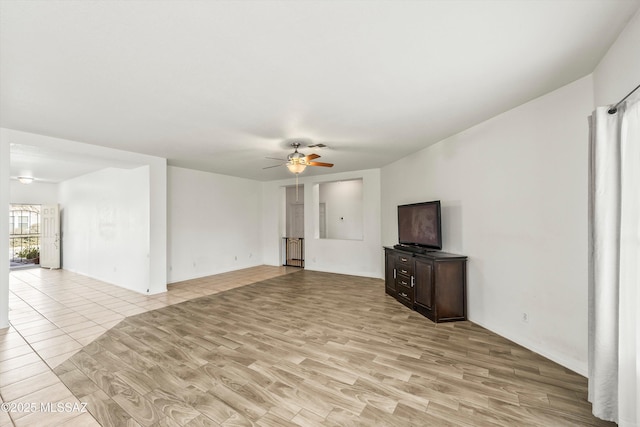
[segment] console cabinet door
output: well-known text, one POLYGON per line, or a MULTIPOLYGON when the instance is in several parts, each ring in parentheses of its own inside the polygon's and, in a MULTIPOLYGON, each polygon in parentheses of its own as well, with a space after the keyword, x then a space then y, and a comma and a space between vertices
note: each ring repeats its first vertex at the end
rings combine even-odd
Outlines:
POLYGON ((417 258, 415 260, 415 278, 414 276, 415 284, 415 303, 432 311, 435 300, 434 275, 434 266, 432 260, 417 258))
POLYGON ((386 293, 395 297, 397 292, 395 278, 396 280, 396 254, 388 250, 385 250, 385 289, 386 293))
POLYGON ((437 316, 438 320, 466 320, 466 297, 465 293, 466 283, 465 284, 466 271, 465 260, 453 260, 451 261, 440 261, 435 263, 434 279, 437 284, 436 296, 434 303, 437 307, 437 316))

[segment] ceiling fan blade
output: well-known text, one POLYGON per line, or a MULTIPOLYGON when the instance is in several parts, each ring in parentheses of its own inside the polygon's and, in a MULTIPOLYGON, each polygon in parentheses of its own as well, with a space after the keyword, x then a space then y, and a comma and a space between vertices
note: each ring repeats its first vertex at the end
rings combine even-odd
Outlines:
POLYGON ((335 164, 320 162, 308 162, 307 165, 312 166, 333 167, 334 165, 335 164))
POLYGON ((305 160, 308 162, 314 159, 321 157, 320 155, 314 154, 310 154, 305 157, 305 160))
POLYGON ((261 168, 263 169, 268 169, 282 166, 286 164, 285 162, 284 164, 280 164, 266 167, 261 168))
POLYGON ((286 159, 279 158, 269 157, 265 157, 265 159, 277 160, 282 161, 286 161, 286 159))

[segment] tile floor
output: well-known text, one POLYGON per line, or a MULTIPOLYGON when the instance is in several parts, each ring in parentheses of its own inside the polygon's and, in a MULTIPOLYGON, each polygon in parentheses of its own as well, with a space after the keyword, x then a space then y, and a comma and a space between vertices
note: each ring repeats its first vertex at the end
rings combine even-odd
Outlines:
POLYGON ((260 266, 191 280, 170 285, 166 293, 148 296, 63 270, 48 270, 39 268, 18 270, 10 272, 9 318, 11 327, 0 330, 0 403, 13 405, 11 412, 0 411, 0 426, 92 426, 98 424, 89 413, 76 410, 77 400, 52 371, 57 366, 126 317, 278 276, 299 269, 283 267, 260 266), (40 404, 64 402, 69 405, 54 413, 57 408, 41 408, 40 404))

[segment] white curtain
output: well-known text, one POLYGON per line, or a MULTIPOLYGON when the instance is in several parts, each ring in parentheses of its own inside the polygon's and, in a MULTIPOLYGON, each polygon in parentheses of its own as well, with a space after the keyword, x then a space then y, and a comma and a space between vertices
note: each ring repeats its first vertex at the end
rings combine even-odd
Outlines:
POLYGON ((603 419, 616 422, 622 427, 640 427, 640 187, 640 96, 637 92, 620 106, 615 114, 608 114, 608 107, 598 107, 590 118, 591 142, 590 148, 589 201, 589 397, 594 415, 603 419))

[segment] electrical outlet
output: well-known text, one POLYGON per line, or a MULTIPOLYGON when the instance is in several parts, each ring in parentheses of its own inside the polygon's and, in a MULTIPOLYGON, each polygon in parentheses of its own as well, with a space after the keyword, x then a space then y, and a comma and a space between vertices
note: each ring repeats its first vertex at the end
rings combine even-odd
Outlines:
POLYGON ((525 312, 523 312, 522 315, 522 321, 526 323, 528 323, 529 319, 528 314, 525 312))

